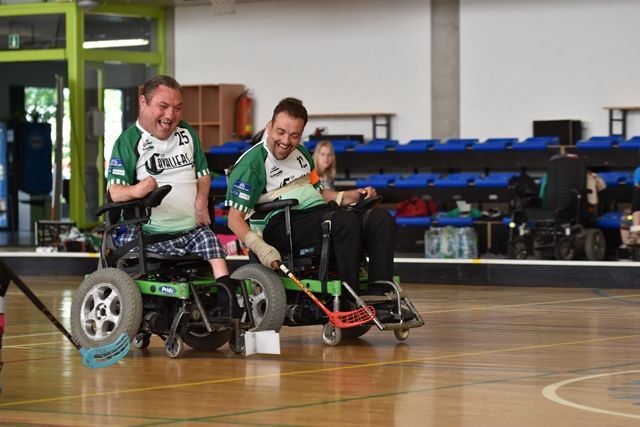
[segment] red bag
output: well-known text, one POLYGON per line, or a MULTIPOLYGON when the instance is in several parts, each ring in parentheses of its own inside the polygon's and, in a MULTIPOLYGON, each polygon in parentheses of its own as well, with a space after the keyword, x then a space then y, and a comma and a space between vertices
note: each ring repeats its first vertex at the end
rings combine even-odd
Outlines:
POLYGON ((396 217, 409 217, 426 216, 430 214, 429 210, 425 201, 419 197, 415 196, 409 199, 396 203, 396 217))

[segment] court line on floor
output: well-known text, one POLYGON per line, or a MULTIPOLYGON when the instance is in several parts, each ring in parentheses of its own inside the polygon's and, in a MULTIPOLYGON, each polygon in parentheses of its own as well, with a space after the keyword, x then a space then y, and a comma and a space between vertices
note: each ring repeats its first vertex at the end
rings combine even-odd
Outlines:
MULTIPOLYGON (((198 417, 157 422, 150 424, 139 424, 131 427, 149 427, 153 426, 186 422, 201 421, 213 421, 222 418, 234 417, 246 415, 252 415, 269 412, 277 412, 292 409, 299 409, 325 405, 340 404, 355 401, 418 393, 433 392, 458 388, 490 384, 496 384, 512 382, 563 374, 568 374, 593 370, 611 368, 611 366, 606 367, 584 368, 583 369, 560 372, 546 372, 541 374, 537 374, 489 380, 472 381, 467 383, 452 384, 434 387, 429 387, 421 389, 414 389, 352 397, 347 397, 338 399, 298 404, 239 412, 215 415, 207 417, 198 417)), ((639 362, 634 362, 612 366, 615 367, 637 365, 639 362)), ((619 413, 604 411, 611 415, 622 415, 625 413, 619 413)), ((634 418, 640 418, 640 416, 631 416, 634 418)), ((626 371, 629 372, 640 372, 640 371, 626 371)))
MULTIPOLYGON (((477 307, 453 309, 437 310, 421 312, 421 314, 431 314, 448 313, 470 311, 478 311, 500 309, 531 306, 544 305, 552 305, 570 303, 596 301, 600 301, 604 298, 614 300, 626 298, 633 298, 640 297, 640 294, 633 294, 617 297, 612 297, 602 296, 587 298, 553 301, 545 301, 525 303, 497 305, 481 306, 477 307)), ((473 301, 468 303, 473 304, 473 301)))
POLYGON ((416 363, 457 358, 531 350, 576 345, 589 344, 640 337, 640 333, 613 337, 543 344, 510 348, 460 353, 411 359, 385 361, 334 367, 302 370, 289 372, 229 378, 174 384, 165 384, 156 386, 117 390, 93 393, 73 395, 0 403, 0 408, 39 403, 47 403, 51 402, 114 395, 119 395, 162 390, 179 389, 197 386, 257 380, 278 377, 289 377, 303 375, 315 374, 365 368, 395 365, 409 363, 416 363))
POLYGON ((586 376, 565 380, 551 384, 543 388, 542 395, 549 400, 559 404, 581 410, 608 415, 614 415, 629 418, 640 419, 640 415, 628 414, 623 412, 613 411, 598 408, 580 404, 570 401, 561 397, 557 393, 558 389, 566 385, 577 382, 602 377, 616 375, 622 375, 634 373, 640 373, 640 370, 632 370, 630 371, 624 371, 605 373, 586 376))

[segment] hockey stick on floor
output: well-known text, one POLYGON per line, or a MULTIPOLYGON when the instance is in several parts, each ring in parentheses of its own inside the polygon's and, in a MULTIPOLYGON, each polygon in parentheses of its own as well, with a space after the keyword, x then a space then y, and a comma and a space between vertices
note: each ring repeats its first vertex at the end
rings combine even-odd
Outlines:
POLYGON ((6 288, 11 280, 25 295, 56 327, 74 346, 81 353, 83 360, 83 366, 91 368, 96 368, 109 366, 119 361, 128 354, 130 347, 130 338, 125 332, 112 343, 101 347, 83 348, 79 345, 67 330, 46 307, 42 302, 12 270, 0 259, 0 288, 6 288))

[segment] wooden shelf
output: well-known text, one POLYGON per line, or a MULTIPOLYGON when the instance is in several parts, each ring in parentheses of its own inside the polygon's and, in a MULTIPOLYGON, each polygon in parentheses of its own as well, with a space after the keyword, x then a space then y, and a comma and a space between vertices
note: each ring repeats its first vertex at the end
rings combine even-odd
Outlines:
POLYGON ((183 85, 183 118, 196 129, 201 139, 203 150, 207 151, 209 147, 220 145, 229 140, 235 139, 233 130, 234 124, 234 113, 236 100, 245 90, 244 85, 238 84, 213 84, 209 85, 183 85))

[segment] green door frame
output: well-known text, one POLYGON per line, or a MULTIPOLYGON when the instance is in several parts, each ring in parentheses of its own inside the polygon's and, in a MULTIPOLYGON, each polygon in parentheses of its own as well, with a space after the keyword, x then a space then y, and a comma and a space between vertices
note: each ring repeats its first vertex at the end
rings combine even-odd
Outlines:
MULTIPOLYGON (((74 3, 38 3, 19 5, 0 5, 0 17, 51 14, 64 14, 66 23, 66 45, 64 49, 24 50, 0 51, 0 62, 53 61, 67 61, 68 79, 67 84, 70 92, 71 152, 70 205, 69 213, 71 218, 81 228, 93 226, 96 221, 92 218, 86 218, 85 209, 86 194, 85 187, 88 183, 84 182, 86 161, 85 156, 85 116, 84 75, 86 62, 96 63, 115 62, 156 66, 159 73, 165 73, 165 48, 166 17, 164 8, 121 5, 98 6, 88 13, 74 3), (89 50, 83 49, 84 33, 84 15, 89 14, 108 14, 133 17, 157 18, 157 49, 152 52, 137 52, 114 49, 101 49, 89 50)), ((100 179, 100 196, 103 201, 104 190, 104 180, 100 179)))

